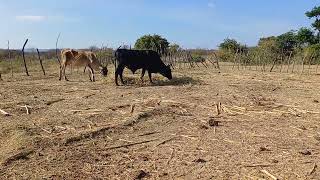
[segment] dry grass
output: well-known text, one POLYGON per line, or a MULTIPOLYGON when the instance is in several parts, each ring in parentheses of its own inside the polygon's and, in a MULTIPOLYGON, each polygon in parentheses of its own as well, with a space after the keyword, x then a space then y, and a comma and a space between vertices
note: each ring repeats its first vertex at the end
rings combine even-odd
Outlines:
POLYGON ((63 179, 67 178, 82 179, 92 178, 99 179, 130 179, 141 177, 152 179, 267 179, 273 176, 280 179, 317 179, 320 175, 319 165, 320 159, 320 111, 319 76, 314 75, 310 76, 297 74, 266 73, 243 70, 234 72, 229 68, 222 69, 221 74, 212 68, 184 69, 174 70, 174 81, 168 81, 160 76, 155 76, 154 84, 150 85, 146 77, 144 83, 140 82, 138 74, 134 76, 127 72, 124 76, 130 86, 115 87, 111 66, 109 78, 102 79, 99 75, 95 83, 89 82, 88 76, 83 74, 81 69, 72 73, 68 70, 71 82, 59 82, 56 69, 50 69, 48 76, 43 77, 40 72, 34 72, 30 78, 22 74, 14 74, 13 79, 9 74, 3 75, 4 81, 0 81, 0 108, 13 115, 7 117, 0 115, 0 162, 0 177, 14 179, 63 179), (221 114, 217 115, 216 103, 222 102, 221 114), (23 105, 29 105, 31 114, 27 115, 23 105), (209 119, 219 123, 210 127, 209 119))

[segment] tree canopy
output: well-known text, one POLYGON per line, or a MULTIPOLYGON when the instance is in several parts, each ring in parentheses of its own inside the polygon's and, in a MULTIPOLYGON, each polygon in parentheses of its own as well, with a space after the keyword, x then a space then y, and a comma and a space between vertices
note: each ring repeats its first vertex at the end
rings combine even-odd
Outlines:
POLYGON ((310 18, 311 20, 311 18, 315 18, 315 20, 313 24, 312 25, 318 32, 318 40, 320 37, 320 6, 318 6, 314 7, 311 11, 306 12, 306 16, 310 18))
POLYGON ((314 44, 316 42, 315 38, 314 33, 311 29, 303 27, 304 28, 300 28, 298 32, 297 31, 296 39, 298 43, 298 44, 301 48, 301 46, 305 47, 303 46, 308 46, 314 44))
POLYGON ((153 50, 161 54, 167 53, 168 51, 169 46, 169 42, 164 38, 159 35, 144 35, 137 40, 135 44, 135 49, 144 49, 153 50))

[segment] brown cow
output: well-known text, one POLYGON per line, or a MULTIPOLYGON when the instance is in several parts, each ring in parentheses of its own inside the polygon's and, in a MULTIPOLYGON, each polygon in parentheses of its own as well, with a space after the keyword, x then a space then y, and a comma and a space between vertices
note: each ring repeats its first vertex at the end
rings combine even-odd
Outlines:
POLYGON ((65 49, 61 51, 61 60, 60 73, 59 80, 61 80, 63 75, 66 81, 68 81, 68 80, 65 73, 66 67, 69 65, 80 67, 81 66, 88 67, 90 72, 90 81, 95 81, 94 73, 93 69, 97 70, 99 69, 101 74, 106 77, 108 72, 107 68, 101 65, 96 56, 93 52, 89 51, 79 51, 71 49, 65 49))

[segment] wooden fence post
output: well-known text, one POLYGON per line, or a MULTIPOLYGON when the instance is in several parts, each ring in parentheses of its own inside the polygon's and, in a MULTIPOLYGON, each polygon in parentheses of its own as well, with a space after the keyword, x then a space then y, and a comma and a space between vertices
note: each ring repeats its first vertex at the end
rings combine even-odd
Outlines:
POLYGON ((28 77, 29 76, 30 76, 28 72, 28 71, 25 58, 25 52, 24 54, 25 47, 28 41, 28 40, 27 38, 23 46, 22 51, 23 59, 24 63, 25 71, 28 77))
POLYGON ((9 39, 8 41, 8 45, 7 43, 8 47, 7 46, 8 54, 8 60, 10 61, 10 65, 11 77, 13 77, 13 66, 11 58, 10 44, 9 39))
POLYGON ((40 56, 40 53, 37 47, 36 51, 37 50, 38 57, 42 70, 44 75, 46 75, 43 65, 42 60, 40 56))

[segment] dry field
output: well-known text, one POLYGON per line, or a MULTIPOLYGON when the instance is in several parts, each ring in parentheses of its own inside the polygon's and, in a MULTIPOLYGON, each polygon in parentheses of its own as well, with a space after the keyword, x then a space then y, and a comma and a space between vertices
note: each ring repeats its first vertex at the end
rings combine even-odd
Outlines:
POLYGON ((3 75, 4 81, 0 81, 0 108, 12 116, 0 115, 0 179, 137 179, 141 178, 152 179, 270 179, 274 176, 280 179, 320 179, 320 76, 279 73, 266 73, 242 70, 233 72, 229 69, 223 68, 221 73, 212 68, 199 68, 191 70, 187 69, 174 71, 175 80, 169 82, 157 75, 154 86, 149 84, 146 76, 143 84, 138 81, 139 75, 124 75, 131 85, 118 87, 114 86, 112 71, 106 80, 97 75, 97 82, 91 83, 87 75, 75 71, 69 76, 70 82, 59 82, 57 73, 52 70, 45 78, 39 73, 31 73, 32 77, 27 77, 23 74, 3 75), (221 114, 218 116, 216 104, 221 103, 221 114), (30 114, 26 113, 25 105, 29 106, 30 114))

